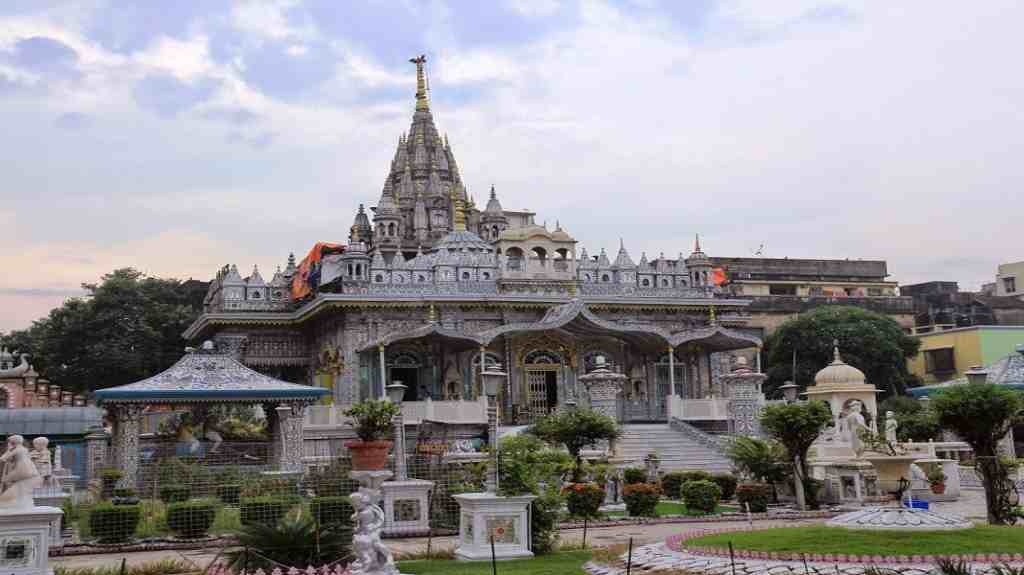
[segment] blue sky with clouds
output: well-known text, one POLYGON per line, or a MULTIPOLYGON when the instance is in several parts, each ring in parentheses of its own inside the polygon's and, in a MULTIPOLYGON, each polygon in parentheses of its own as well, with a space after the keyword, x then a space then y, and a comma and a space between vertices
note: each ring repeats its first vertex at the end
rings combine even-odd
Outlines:
POLYGON ((1021 213, 1024 79, 1016 72, 1024 43, 1014 26, 1024 15, 1019 2, 995 0, 966 7, 925 1, 783 0, 636 0, 354 1, 310 0, 166 2, 9 0, 0 4, 0 154, 3 177, 0 228, 5 273, 0 280, 0 330, 22 327, 107 270, 130 265, 157 275, 208 278, 224 262, 268 270, 318 240, 343 240, 357 203, 375 204, 398 136, 409 124, 415 79, 408 57, 427 53, 435 119, 449 137, 471 192, 481 198, 493 182, 506 207, 535 209, 540 220, 559 221, 591 251, 615 247, 621 235, 634 256, 685 253, 697 231, 713 255, 747 255, 763 242, 770 256, 886 258, 897 281, 956 280, 973 289, 992 278, 997 262, 1024 259, 1018 241, 1021 213))

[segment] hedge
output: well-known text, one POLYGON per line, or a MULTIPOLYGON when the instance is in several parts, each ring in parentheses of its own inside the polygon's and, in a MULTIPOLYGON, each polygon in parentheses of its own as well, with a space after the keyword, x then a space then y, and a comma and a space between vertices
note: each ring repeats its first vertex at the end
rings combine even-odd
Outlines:
POLYGON ((721 500, 730 500, 734 497, 738 483, 736 476, 726 473, 713 474, 711 480, 721 488, 722 491, 721 500))
POLYGON ((240 521, 242 525, 262 524, 269 526, 273 526, 295 506, 301 502, 301 498, 294 496, 271 495, 240 499, 240 521))
POLYGON ((235 483, 227 484, 217 485, 215 488, 216 497, 222 502, 229 505, 236 505, 239 503, 241 491, 241 484, 235 483))
POLYGON ((768 503, 772 494, 772 486, 768 484, 758 483, 745 483, 738 486, 736 492, 736 496, 742 511, 747 511, 749 506, 750 513, 762 513, 767 511, 768 503))
POLYGON ((191 496, 191 487, 184 485, 168 485, 159 488, 158 495, 159 499, 165 503, 171 503, 187 501, 191 496))
POLYGON ((166 508, 166 519, 168 528, 183 538, 190 539, 200 538, 206 535, 213 523, 218 509, 213 501, 206 500, 191 501, 172 503, 166 508))
POLYGON ((641 468, 632 467, 623 469, 623 480, 626 485, 633 484, 639 484, 646 483, 647 479, 647 474, 645 470, 641 468))
POLYGON ((352 516, 355 510, 347 496, 327 496, 323 497, 315 497, 310 500, 310 512, 314 519, 319 525, 326 526, 348 525, 352 524, 352 516))
POLYGON ((720 500, 722 494, 722 490, 718 485, 711 481, 705 480, 698 480, 685 482, 681 489, 681 496, 689 511, 700 512, 707 514, 711 513, 715 510, 720 500))
POLYGON ((661 490, 656 484, 640 483, 634 483, 626 486, 623 490, 622 498, 626 505, 629 516, 634 517, 657 517, 656 508, 661 495, 661 490))
POLYGON ((101 502, 92 508, 89 513, 89 525, 92 535, 97 538, 100 543, 121 543, 128 542, 134 534, 141 518, 141 505, 114 505, 108 502, 101 502))
POLYGON ((704 480, 711 481, 711 475, 703 471, 696 470, 694 471, 683 471, 671 472, 664 475, 661 480, 662 489, 666 497, 673 499, 679 499, 681 496, 681 488, 683 484, 689 481, 704 480))

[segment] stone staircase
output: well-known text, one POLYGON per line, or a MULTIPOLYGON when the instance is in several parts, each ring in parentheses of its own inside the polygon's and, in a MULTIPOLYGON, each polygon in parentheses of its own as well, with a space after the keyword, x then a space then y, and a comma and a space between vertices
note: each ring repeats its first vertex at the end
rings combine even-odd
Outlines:
POLYGON ((675 429, 668 424, 624 424, 622 428, 622 435, 616 445, 616 453, 619 458, 630 461, 629 466, 643 467, 643 459, 653 451, 660 457, 660 471, 688 470, 702 470, 710 472, 730 472, 731 463, 722 450, 715 445, 714 439, 693 428, 675 429))

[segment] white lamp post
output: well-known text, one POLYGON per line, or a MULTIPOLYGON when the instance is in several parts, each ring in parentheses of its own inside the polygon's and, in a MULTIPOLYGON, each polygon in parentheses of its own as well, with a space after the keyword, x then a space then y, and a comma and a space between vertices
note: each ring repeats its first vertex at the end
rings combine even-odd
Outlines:
POLYGON ((498 463, 497 418, 497 406, 496 399, 500 385, 507 377, 507 373, 503 372, 500 364, 490 364, 482 373, 484 391, 487 397, 488 436, 491 454, 486 483, 486 491, 490 494, 496 493, 498 488, 497 467, 498 463))
POLYGON ((393 419, 395 439, 395 469, 396 480, 401 481, 407 480, 405 443, 404 430, 404 418, 402 412, 402 404, 407 387, 399 381, 395 381, 386 387, 387 396, 390 401, 398 406, 399 410, 393 419))
POLYGON ((972 366, 965 374, 969 384, 983 384, 987 383, 987 378, 988 372, 981 366, 972 366))

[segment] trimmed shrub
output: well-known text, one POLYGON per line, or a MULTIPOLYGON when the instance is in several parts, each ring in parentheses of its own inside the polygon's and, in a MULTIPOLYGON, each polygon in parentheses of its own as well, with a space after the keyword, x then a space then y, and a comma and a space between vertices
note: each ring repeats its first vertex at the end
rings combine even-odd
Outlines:
POLYGON ((160 488, 158 494, 159 499, 165 503, 171 503, 187 501, 191 496, 191 488, 186 485, 168 485, 160 488))
POLYGON ((259 525, 274 526, 295 506, 302 501, 298 496, 288 496, 272 495, 247 498, 241 498, 240 503, 240 521, 242 525, 259 525))
POLYGON ((681 495, 681 488, 684 483, 691 481, 705 480, 709 481, 712 479, 711 475, 703 471, 696 470, 694 471, 680 471, 667 473, 662 477, 661 482, 662 489, 666 497, 673 499, 679 499, 681 495))
POLYGON ((661 490, 656 484, 640 483, 634 483, 626 486, 623 490, 623 500, 627 508, 628 514, 633 517, 657 517, 656 508, 661 495, 661 490))
POLYGON ((101 487, 101 497, 104 499, 108 499, 113 496, 113 493, 117 483, 123 476, 123 473, 120 469, 112 468, 108 468, 100 471, 101 487))
POLYGON ((234 483, 230 484, 216 485, 215 490, 216 497, 225 504, 232 505, 236 505, 239 503, 241 491, 241 484, 234 483))
POLYGON ((195 500, 168 504, 166 511, 166 519, 168 528, 182 538, 193 539, 205 536, 214 522, 217 511, 215 503, 209 500, 195 500))
POLYGON ((134 534, 141 518, 141 507, 137 505, 114 505, 108 502, 102 502, 93 507, 89 514, 89 525, 92 535, 97 538, 100 543, 121 543, 128 542, 134 534))
POLYGON ((721 488, 722 492, 721 500, 725 501, 730 500, 734 497, 738 483, 736 476, 726 473, 713 474, 711 480, 721 488))
POLYGON ((712 481, 704 480, 697 480, 684 483, 680 491, 682 498, 688 509, 693 512, 700 512, 706 514, 713 513, 720 500, 722 492, 721 488, 712 481))
POLYGON ((647 483, 647 474, 645 470, 641 468, 630 467, 623 470, 623 480, 626 485, 647 483))
POLYGON ((750 513, 762 513, 767 511, 767 506, 772 494, 772 485, 761 483, 745 483, 738 485, 736 492, 736 496, 743 512, 749 508, 750 513))
POLYGON ((569 513, 574 516, 579 517, 588 517, 593 518, 598 516, 598 511, 605 498, 605 490, 596 484, 592 483, 567 483, 563 488, 562 493, 565 497, 569 513))
POLYGON ((541 495, 532 502, 531 521, 531 530, 532 550, 534 554, 539 555, 547 554, 553 551, 558 541, 559 533, 558 524, 564 499, 553 489, 541 495))
POLYGON ((340 525, 347 526, 352 524, 352 516, 355 511, 348 496, 326 496, 324 497, 315 497, 310 500, 310 513, 318 525, 325 526, 336 526, 340 525))

